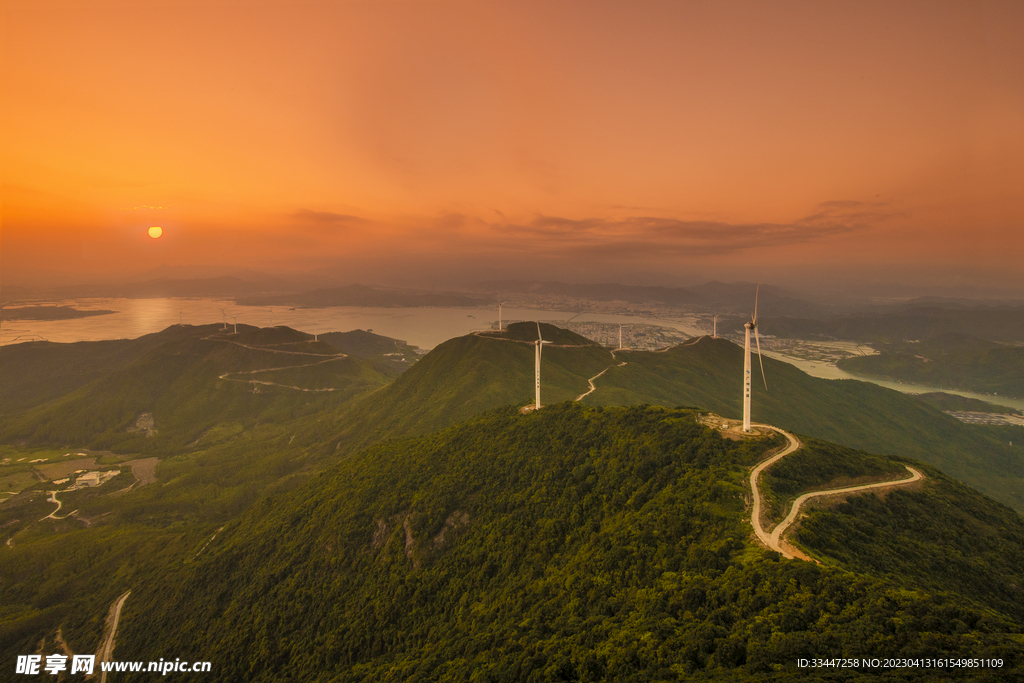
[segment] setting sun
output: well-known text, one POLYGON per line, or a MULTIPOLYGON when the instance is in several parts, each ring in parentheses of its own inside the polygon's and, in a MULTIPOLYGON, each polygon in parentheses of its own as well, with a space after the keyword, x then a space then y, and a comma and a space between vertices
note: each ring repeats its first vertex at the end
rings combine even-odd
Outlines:
POLYGON ((149 236, 154 239, 161 237, 162 233, 162 227, 149 227, 148 232, 149 236))

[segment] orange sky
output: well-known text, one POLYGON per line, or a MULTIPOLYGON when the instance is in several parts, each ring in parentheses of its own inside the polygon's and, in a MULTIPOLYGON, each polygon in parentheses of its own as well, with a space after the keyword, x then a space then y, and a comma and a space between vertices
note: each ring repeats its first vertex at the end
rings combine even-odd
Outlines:
POLYGON ((338 263, 357 279, 530 276, 588 281, 617 279, 684 284, 700 274, 732 280, 859 269, 882 276, 928 277, 949 268, 964 281, 1019 283, 1024 220, 1024 3, 487 2, 200 2, 159 0, 6 0, 3 17, 0 127, 3 179, 2 275, 5 282, 53 268, 80 274, 136 272, 165 263, 303 270, 338 263), (145 236, 151 224, 165 228, 159 241, 145 236))

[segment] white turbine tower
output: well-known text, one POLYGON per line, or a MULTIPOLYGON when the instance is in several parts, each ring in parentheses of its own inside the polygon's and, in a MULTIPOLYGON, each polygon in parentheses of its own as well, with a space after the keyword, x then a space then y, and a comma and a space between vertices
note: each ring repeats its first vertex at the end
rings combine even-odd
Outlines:
POLYGON ((622 341, 622 332, 623 326, 620 322, 619 327, 619 339, 618 350, 622 350, 623 346, 622 341))
POLYGON ((743 431, 749 433, 751 421, 751 354, 750 343, 751 331, 753 330, 764 383, 767 392, 767 386, 759 344, 759 336, 757 332, 757 304, 759 289, 759 284, 755 294, 755 306, 752 320, 744 324, 745 330, 744 380, 743 425, 743 431))
POLYGON ((713 330, 713 338, 717 338, 717 321, 718 315, 714 315, 713 330))
POLYGON ((499 316, 499 332, 502 331, 502 307, 504 303, 507 303, 507 301, 502 301, 504 302, 499 302, 499 306, 498 310, 499 316))
POLYGON ((237 335, 237 316, 233 315, 234 327, 233 333, 237 335))
POLYGON ((543 344, 549 344, 553 342, 543 340, 539 324, 537 322, 538 335, 538 339, 535 343, 535 409, 539 410, 541 408, 540 383, 540 372, 542 348, 543 344))
POLYGON ((217 309, 222 311, 222 331, 226 331, 227 327, 226 322, 226 309, 222 308, 217 309))
POLYGON ((314 323, 314 341, 318 341, 318 327, 317 323, 314 323))

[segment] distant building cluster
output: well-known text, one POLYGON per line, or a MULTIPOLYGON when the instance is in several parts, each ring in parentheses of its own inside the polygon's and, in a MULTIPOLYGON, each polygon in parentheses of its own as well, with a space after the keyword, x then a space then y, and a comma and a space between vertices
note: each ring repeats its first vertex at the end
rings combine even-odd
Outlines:
MULTIPOLYGON (((763 349, 803 360, 821 363, 827 365, 835 365, 838 361, 855 356, 873 355, 878 352, 869 346, 853 342, 815 341, 777 338, 770 335, 762 335, 760 341, 763 349)), ((729 335, 728 338, 738 344, 743 346, 744 340, 742 335, 729 335)))
POLYGON ((996 425, 1011 425, 1024 426, 1024 417, 1012 415, 967 411, 945 411, 950 415, 963 422, 973 424, 996 425))
POLYGON ((112 470, 103 472, 97 471, 92 471, 81 474, 77 477, 74 484, 68 488, 63 491, 68 492, 80 489, 87 488, 97 487, 120 474, 119 470, 112 470))
MULTIPOLYGON (((688 340, 689 336, 675 329, 653 325, 636 323, 638 324, 622 324, 621 329, 622 347, 635 350, 655 350, 675 346, 688 340)), ((618 348, 620 337, 620 325, 616 323, 586 322, 568 322, 560 320, 540 321, 568 330, 604 346, 618 348)), ((518 322, 527 321, 510 320, 502 322, 503 326, 518 322)), ((493 322, 491 329, 497 329, 497 322, 493 322)))

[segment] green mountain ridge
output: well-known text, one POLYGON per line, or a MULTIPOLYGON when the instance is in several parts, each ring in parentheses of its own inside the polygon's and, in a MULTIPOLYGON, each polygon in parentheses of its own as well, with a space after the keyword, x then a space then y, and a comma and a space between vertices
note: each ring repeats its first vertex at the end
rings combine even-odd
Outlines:
MULTIPOLYGON (((339 439, 363 447, 378 439, 423 434, 458 423, 487 410, 510 404, 533 405, 534 385, 536 323, 514 323, 503 331, 458 337, 436 347, 392 384, 371 396, 340 417, 339 439)), ((616 361, 610 351, 575 333, 542 322, 540 328, 544 339, 553 342, 543 348, 541 370, 541 397, 544 404, 573 400, 589 389, 588 380, 616 361)))
POLYGON ((251 426, 261 421, 282 421, 321 410, 332 409, 389 383, 397 373, 342 354, 325 343, 314 343, 306 334, 286 328, 262 329, 242 325, 237 336, 215 324, 198 328, 174 326, 162 332, 127 342, 97 342, 95 346, 32 344, 4 348, 2 402, 10 407, 0 432, 1 442, 30 445, 51 444, 130 452, 155 452, 184 446, 220 424, 235 423, 251 426), (154 416, 156 433, 150 437, 130 430, 142 413, 154 416), (71 366, 61 363, 66 351, 71 354, 71 366))
MULTIPOLYGON (((338 348, 287 328, 178 328, 123 343, 6 346, 0 362, 4 438, 59 444, 80 436, 123 453, 99 458, 106 464, 149 452, 161 457, 156 482, 126 490, 134 478, 126 471, 101 488, 60 494, 65 508, 80 514, 52 520, 42 482, 0 508, 0 525, 14 542, 0 547, 0 654, 4 663, 53 641, 58 626, 74 652, 94 652, 111 601, 128 590, 116 658, 147 660, 173 655, 215 662, 209 680, 707 680, 805 679, 795 660, 823 655, 1002 658, 1005 669, 980 673, 979 681, 1023 673, 1024 524, 1018 514, 913 458, 927 461, 1011 500, 1020 461, 1002 429, 966 426, 920 401, 861 382, 817 380, 786 364, 765 359, 770 394, 755 386, 754 418, 797 431, 807 446, 767 471, 762 486, 777 519, 800 492, 899 473, 908 461, 928 477, 912 489, 856 496, 834 506, 809 509, 792 540, 824 565, 783 560, 751 543, 748 469, 783 441, 778 437, 730 440, 702 425, 707 410, 737 418, 742 350, 725 340, 705 338, 663 352, 613 351, 543 323, 542 411, 519 411, 533 402, 535 322, 446 341, 402 373, 385 371, 374 354, 397 343, 351 334, 343 342, 366 346, 366 357, 338 356, 338 348), (146 405, 159 432, 151 438, 125 430, 146 405), (850 449, 878 443, 896 458, 850 449), (846 446, 810 438, 835 434, 846 446), (63 371, 72 391, 60 396, 63 371)), ((864 671, 862 680, 900 680, 904 672, 864 671)), ((914 672, 914 680, 955 679, 957 672, 914 672)))
POLYGON ((967 411, 988 413, 1010 415, 1008 414, 1021 415, 1020 411, 1016 409, 981 400, 943 392, 932 392, 923 394, 914 394, 916 398, 944 411, 967 411))
MULTIPOLYGON (((167 649, 218 663, 209 680, 461 680, 704 680, 708 677, 800 678, 796 659, 820 655, 855 657, 882 651, 893 657, 1000 656, 1006 666, 990 676, 1021 672, 1020 607, 984 590, 962 599, 933 567, 921 566, 918 579, 931 589, 903 585, 879 573, 846 571, 839 566, 784 560, 749 545, 743 486, 745 473, 778 439, 726 440, 696 422, 697 411, 647 407, 594 409, 566 402, 525 416, 506 407, 428 437, 390 442, 348 459, 301 491, 267 501, 224 530, 195 561, 180 564, 134 588, 125 609, 122 656, 142 660, 167 649)), ((963 515, 980 526, 998 517, 1005 563, 973 564, 977 583, 999 575, 998 586, 1021 581, 1024 523, 1011 512, 927 469, 930 487, 953 500, 971 500, 963 515)), ((901 550, 875 543, 873 553, 892 560, 901 550)), ((950 674, 920 675, 914 680, 933 680, 950 674)), ((948 539, 932 538, 941 553, 948 539)), ((848 461, 862 456, 848 451, 839 455, 848 461)))
MULTIPOLYGON (((930 463, 1019 511, 1024 511, 1024 450, 1000 430, 965 424, 915 398, 862 381, 817 379, 784 362, 763 358, 770 392, 758 381, 753 382, 753 419, 867 451, 918 458, 930 463)), ((533 349, 527 344, 511 344, 485 336, 468 335, 442 344, 390 385, 339 417, 338 443, 365 446, 380 438, 425 434, 500 405, 533 403, 533 349)), ((629 405, 698 406, 729 418, 741 418, 742 349, 727 340, 705 337, 659 352, 609 351, 584 340, 577 346, 546 347, 541 368, 542 402, 573 400, 589 390, 588 380, 603 372, 594 382, 597 389, 582 399, 586 405, 616 406, 629 405)), ((535 324, 525 323, 511 333, 535 340, 535 324)), ((544 326, 544 338, 556 333, 544 326)))
MULTIPOLYGON (((0 408, 5 416, 0 442, 80 447, 144 453, 184 447, 207 435, 228 434, 259 424, 300 422, 292 431, 307 448, 350 453, 385 438, 427 434, 500 406, 533 404, 535 323, 516 323, 504 330, 450 339, 413 364, 382 355, 385 348, 402 348, 395 340, 343 337, 335 341, 361 350, 362 357, 340 357, 337 347, 287 328, 262 329, 242 326, 237 337, 213 325, 202 328, 174 327, 138 340, 66 345, 35 343, 7 347, 1 369, 0 408), (142 414, 152 414, 157 432, 152 438, 130 430, 142 414)), ((861 381, 816 379, 783 362, 763 359, 770 392, 758 380, 753 383, 753 419, 852 447, 922 459, 1018 510, 1024 510, 1024 453, 1006 428, 966 425, 917 399, 861 381)), ((548 404, 581 398, 588 405, 632 405, 699 406, 729 418, 740 418, 739 383, 743 350, 726 340, 705 337, 659 352, 611 351, 570 332, 543 323, 545 346, 541 370, 542 403, 548 404)))
MULTIPOLYGON (((904 343, 929 339, 948 334, 973 336, 978 338, 1001 343, 1024 343, 1024 306, 1017 305, 962 307, 953 308, 935 305, 914 305, 817 319, 801 317, 766 317, 758 324, 762 334, 794 339, 846 340, 870 343, 904 343)), ((728 332, 742 332, 742 321, 732 320, 722 329, 728 332)))
POLYGON ((1013 397, 1024 397, 1024 347, 1009 347, 962 335, 947 335, 910 344, 892 344, 880 347, 879 355, 861 356, 839 360, 838 367, 852 374, 933 386, 1013 397))

